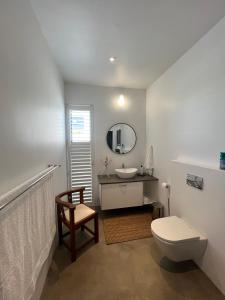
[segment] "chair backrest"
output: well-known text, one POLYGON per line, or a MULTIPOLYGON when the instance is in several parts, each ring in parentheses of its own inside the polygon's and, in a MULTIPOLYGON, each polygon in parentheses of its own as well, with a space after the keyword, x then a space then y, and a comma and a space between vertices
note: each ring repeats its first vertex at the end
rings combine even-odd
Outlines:
POLYGON ((64 192, 59 194, 58 196, 55 196, 61 199, 62 197, 67 196, 68 202, 71 203, 72 203, 72 194, 75 193, 79 192, 80 194, 80 203, 83 203, 84 199, 83 201, 83 193, 85 189, 85 187, 82 187, 78 188, 67 191, 64 192))
POLYGON ((85 189, 85 187, 81 187, 81 188, 74 189, 72 190, 66 191, 56 196, 55 201, 56 201, 57 209, 57 215, 64 224, 68 226, 71 224, 71 221, 74 222, 74 210, 76 209, 76 205, 72 203, 72 194, 78 192, 80 193, 80 202, 82 205, 83 201, 83 192, 85 189), (70 219, 73 219, 69 221, 68 221, 65 214, 65 209, 69 209, 70 211, 70 219), (67 201, 62 200, 63 196, 64 197, 67 196, 67 201))

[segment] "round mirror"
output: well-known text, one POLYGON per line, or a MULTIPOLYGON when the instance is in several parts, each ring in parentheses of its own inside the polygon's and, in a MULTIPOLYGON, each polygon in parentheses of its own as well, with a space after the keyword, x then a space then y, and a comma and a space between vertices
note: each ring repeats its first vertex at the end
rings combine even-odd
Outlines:
POLYGON ((114 152, 120 154, 125 154, 131 151, 135 146, 137 138, 134 129, 129 125, 125 123, 119 123, 114 125, 108 130, 107 135, 107 144, 110 149, 114 152))

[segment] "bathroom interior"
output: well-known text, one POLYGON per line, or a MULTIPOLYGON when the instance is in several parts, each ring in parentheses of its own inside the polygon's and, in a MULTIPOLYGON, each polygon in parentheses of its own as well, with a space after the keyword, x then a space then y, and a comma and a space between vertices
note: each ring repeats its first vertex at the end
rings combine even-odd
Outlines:
POLYGON ((0 0, 0 150, 0 300, 38 300, 65 299, 93 300, 97 299, 168 300, 206 299, 215 300, 225 299, 225 138, 225 0, 138 0, 81 0, 0 0))

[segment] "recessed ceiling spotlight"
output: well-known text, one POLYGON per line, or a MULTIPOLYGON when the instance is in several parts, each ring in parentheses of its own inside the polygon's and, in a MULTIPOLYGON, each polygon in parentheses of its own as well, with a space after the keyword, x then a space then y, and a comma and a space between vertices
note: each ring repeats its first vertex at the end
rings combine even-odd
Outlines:
POLYGON ((115 62, 116 58, 117 57, 110 57, 109 60, 111 63, 115 62))

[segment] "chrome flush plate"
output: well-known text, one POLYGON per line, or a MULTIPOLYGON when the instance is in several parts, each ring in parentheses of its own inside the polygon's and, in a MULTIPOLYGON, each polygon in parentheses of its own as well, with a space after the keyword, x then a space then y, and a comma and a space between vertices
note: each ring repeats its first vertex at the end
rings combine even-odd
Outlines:
POLYGON ((202 190, 203 188, 203 177, 200 177, 195 175, 187 174, 186 180, 186 184, 195 188, 202 190))

